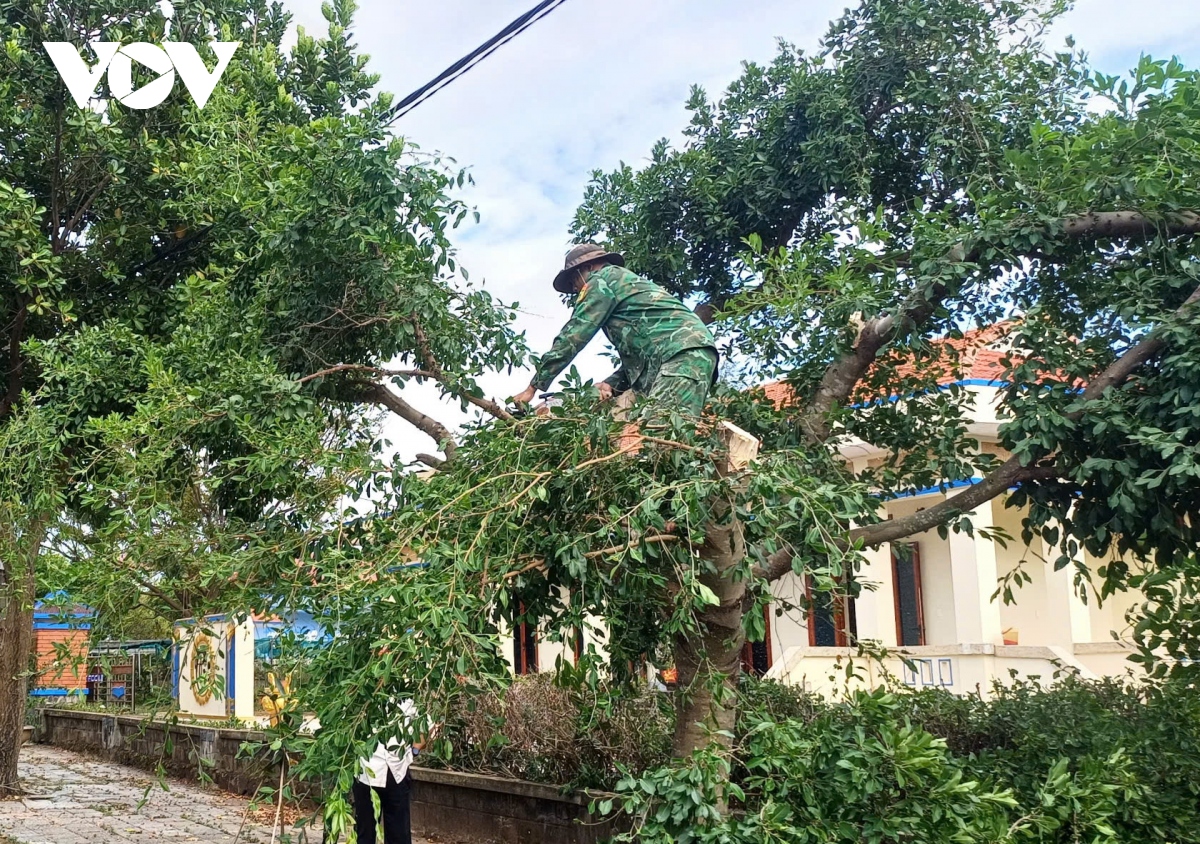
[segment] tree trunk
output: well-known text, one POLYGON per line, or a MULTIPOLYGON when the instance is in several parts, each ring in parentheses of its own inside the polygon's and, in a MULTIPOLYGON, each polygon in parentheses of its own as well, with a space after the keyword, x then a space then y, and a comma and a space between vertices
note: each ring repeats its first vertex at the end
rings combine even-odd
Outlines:
MULTIPOLYGON (((729 736, 712 736, 713 730, 732 733, 736 712, 728 697, 734 690, 740 670, 740 655, 745 639, 742 623, 746 581, 732 581, 731 575, 746 553, 741 523, 732 514, 731 502, 727 500, 714 503, 711 521, 705 526, 705 541, 700 551, 701 557, 711 563, 715 570, 700 579, 717 596, 718 604, 707 608, 700 616, 700 632, 691 636, 679 636, 675 646, 675 662, 679 689, 676 699, 677 719, 673 750, 677 758, 688 756, 694 750, 705 746, 713 739, 728 745, 729 736)), ((726 446, 726 456, 720 468, 722 474, 738 473, 746 469, 757 455, 759 441, 730 423, 722 423, 722 437, 726 446)))
POLYGON ((10 548, 16 548, 17 552, 0 561, 0 643, 0 800, 20 792, 17 772, 17 760, 23 736, 33 638, 33 606, 35 598, 35 565, 45 533, 45 519, 35 518, 29 528, 10 548))

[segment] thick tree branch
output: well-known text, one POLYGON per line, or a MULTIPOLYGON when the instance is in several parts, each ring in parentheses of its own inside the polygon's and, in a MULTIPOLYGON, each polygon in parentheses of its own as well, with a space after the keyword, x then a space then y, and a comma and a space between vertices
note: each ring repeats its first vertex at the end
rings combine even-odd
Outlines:
MULTIPOLYGON (((411 318, 410 322, 413 327, 422 361, 427 369, 432 372, 435 379, 449 388, 450 384, 432 352, 432 347, 422 326, 417 319, 411 318)), ((480 397, 464 391, 452 391, 466 401, 482 409, 494 417, 506 421, 513 421, 514 417, 506 410, 496 402, 480 397)))
POLYGON ((1139 212, 1125 211, 1088 212, 1069 217, 1063 221, 1063 233, 1070 237, 1081 238, 1127 238, 1142 237, 1161 233, 1172 236, 1200 233, 1200 214, 1189 211, 1153 218, 1139 212))
MULTIPOLYGON (((825 371, 812 402, 807 406, 799 424, 811 442, 824 442, 831 433, 828 417, 831 411, 845 404, 884 346, 893 340, 904 327, 921 325, 931 317, 950 290, 945 284, 935 284, 925 293, 915 294, 893 314, 880 315, 862 326, 849 352, 833 362, 825 371)), ((1200 213, 1183 212, 1156 218, 1134 211, 1099 211, 1067 217, 1061 221, 1063 235, 1076 239, 1130 238, 1161 234, 1176 236, 1200 233, 1200 213)), ((960 264, 978 261, 980 247, 958 244, 946 254, 946 262, 960 264)))
MULTIPOLYGON (((950 290, 945 284, 934 284, 927 293, 915 296, 895 314, 884 315, 871 320, 862 325, 849 352, 831 364, 824 373, 813 400, 806 408, 800 422, 801 428, 810 442, 819 443, 827 440, 831 432, 828 415, 847 401, 860 381, 874 363, 881 349, 895 338, 903 327, 910 325, 919 326, 931 317, 950 290)), ((962 263, 975 258, 959 246, 952 250, 947 257, 951 262, 962 263)))
POLYGON ((1013 456, 981 481, 967 488, 963 492, 909 516, 851 530, 848 535, 850 543, 861 539, 866 546, 875 546, 929 530, 958 516, 969 512, 1015 486, 1032 480, 1050 480, 1060 476, 1060 470, 1053 466, 1022 466, 1019 457, 1013 456))
MULTIPOLYGON (((1160 353, 1167 343, 1159 331, 1151 331, 1138 343, 1129 349, 1090 382, 1082 395, 1084 402, 1100 397, 1108 388, 1120 385, 1139 367, 1160 353)), ((1177 317, 1181 316, 1200 300, 1200 286, 1174 311, 1177 317)), ((1073 419, 1081 418, 1082 411, 1076 411, 1068 416, 1073 419)))
POLYGON ((762 579, 772 582, 792 571, 792 566, 794 558, 794 548, 786 545, 767 558, 767 568, 754 567, 752 573, 755 578, 762 579))
MULTIPOLYGON (((1061 476, 1061 471, 1053 465, 1022 466, 1019 456, 1014 455, 986 477, 960 494, 906 517, 864 526, 850 531, 847 536, 847 543, 861 541, 869 548, 929 530, 972 510, 1019 484, 1039 480, 1051 480, 1061 476)), ((1161 353, 1167 343, 1160 330, 1152 330, 1140 341, 1122 354, 1091 381, 1081 395, 1081 401, 1087 402, 1097 399, 1107 390, 1121 385, 1141 366, 1161 353)), ((769 557, 766 568, 755 568, 755 575, 772 581, 792 570, 793 551, 785 547, 769 557)), ((1181 317, 1200 301, 1200 286, 1174 312, 1175 317, 1181 317)), ((1082 408, 1067 414, 1066 419, 1079 421, 1086 412, 1082 408)), ((1200 216, 1195 221, 1200 232, 1200 216)))
POLYGON ((446 454, 448 460, 453 458, 457 445, 450 430, 441 423, 421 412, 383 385, 372 383, 361 385, 362 389, 358 395, 362 399, 382 406, 404 419, 436 441, 446 454))
POLYGON ((446 461, 433 455, 425 453, 419 453, 414 456, 418 461, 433 469, 438 469, 445 465, 446 461))

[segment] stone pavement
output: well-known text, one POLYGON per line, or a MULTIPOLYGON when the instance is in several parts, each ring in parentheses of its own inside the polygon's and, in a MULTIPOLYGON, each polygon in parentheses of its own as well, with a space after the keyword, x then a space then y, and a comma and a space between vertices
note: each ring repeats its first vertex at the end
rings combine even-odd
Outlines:
MULTIPOLYGON (((241 828, 238 844, 270 844, 272 815, 265 806, 247 816, 248 799, 172 779, 165 780, 166 792, 155 777, 138 769, 103 761, 48 745, 26 745, 21 749, 20 774, 26 787, 34 796, 17 801, 0 801, 0 842, 6 836, 22 844, 124 844, 128 842, 205 842, 209 844, 233 844, 241 828)), ((307 841, 316 844, 321 840, 320 830, 308 830, 307 841)), ((293 834, 292 842, 305 840, 293 834)), ((429 844, 422 839, 413 839, 420 844, 429 844)))

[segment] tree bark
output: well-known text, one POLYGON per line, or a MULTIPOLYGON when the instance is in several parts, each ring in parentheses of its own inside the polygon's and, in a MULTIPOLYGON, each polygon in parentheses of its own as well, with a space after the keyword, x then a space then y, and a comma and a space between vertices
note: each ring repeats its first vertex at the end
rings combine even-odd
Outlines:
POLYGON ((380 384, 370 384, 355 385, 361 390, 360 398, 385 407, 431 437, 445 453, 447 460, 452 460, 457 447, 453 434, 446 426, 416 409, 397 394, 380 384))
POLYGON ((0 573, 0 800, 20 793, 17 766, 19 751, 23 736, 33 638, 33 606, 35 598, 35 565, 45 533, 46 517, 36 517, 21 538, 18 553, 4 562, 5 566, 0 573))
MULTIPOLYGON (((742 624, 742 605, 745 594, 745 581, 732 582, 727 575, 744 556, 745 550, 739 524, 733 519, 723 524, 710 523, 705 530, 705 542, 700 551, 702 557, 717 566, 717 573, 703 575, 700 581, 715 593, 720 604, 708 608, 699 616, 700 631, 690 636, 680 635, 675 642, 675 664, 679 691, 676 696, 676 727, 673 748, 676 758, 685 757, 710 741, 710 731, 732 731, 735 711, 713 693, 718 684, 723 684, 726 691, 733 692, 740 670, 740 653, 745 640, 742 624)), ((728 518, 729 506, 725 504, 713 514, 720 518, 728 518)), ((717 736, 717 740, 727 744, 726 736, 717 736)))
MULTIPOLYGON (((740 655, 745 639, 742 622, 746 580, 734 581, 731 576, 746 554, 742 528, 728 499, 713 503, 711 520, 705 525, 705 540, 698 553, 716 569, 702 576, 700 581, 716 595, 718 603, 700 613, 698 633, 678 636, 675 645, 675 663, 679 690, 676 694, 676 727, 673 748, 676 758, 687 757, 693 750, 706 746, 713 737, 712 731, 732 732, 736 713, 725 696, 714 694, 719 688, 723 692, 733 692, 740 672, 740 655)), ((729 423, 722 423, 722 434, 726 444, 726 455, 719 469, 725 476, 743 472, 757 455, 759 444, 753 437, 729 423)), ((717 735, 715 740, 728 745, 729 737, 717 735)))

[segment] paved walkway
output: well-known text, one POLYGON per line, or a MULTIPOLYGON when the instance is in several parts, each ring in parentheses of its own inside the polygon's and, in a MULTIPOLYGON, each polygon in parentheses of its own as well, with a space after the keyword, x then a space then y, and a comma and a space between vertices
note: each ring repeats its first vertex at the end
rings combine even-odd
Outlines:
MULTIPOLYGON (((7 836, 22 844, 125 844, 129 842, 205 842, 209 844, 232 844, 241 828, 238 844, 270 844, 272 815, 266 806, 247 816, 248 799, 172 779, 165 781, 169 790, 164 791, 156 778, 140 770, 45 745, 26 745, 20 754, 20 776, 33 798, 0 802, 0 840, 7 836)), ((313 844, 321 841, 320 831, 310 831, 307 840, 313 844)))

